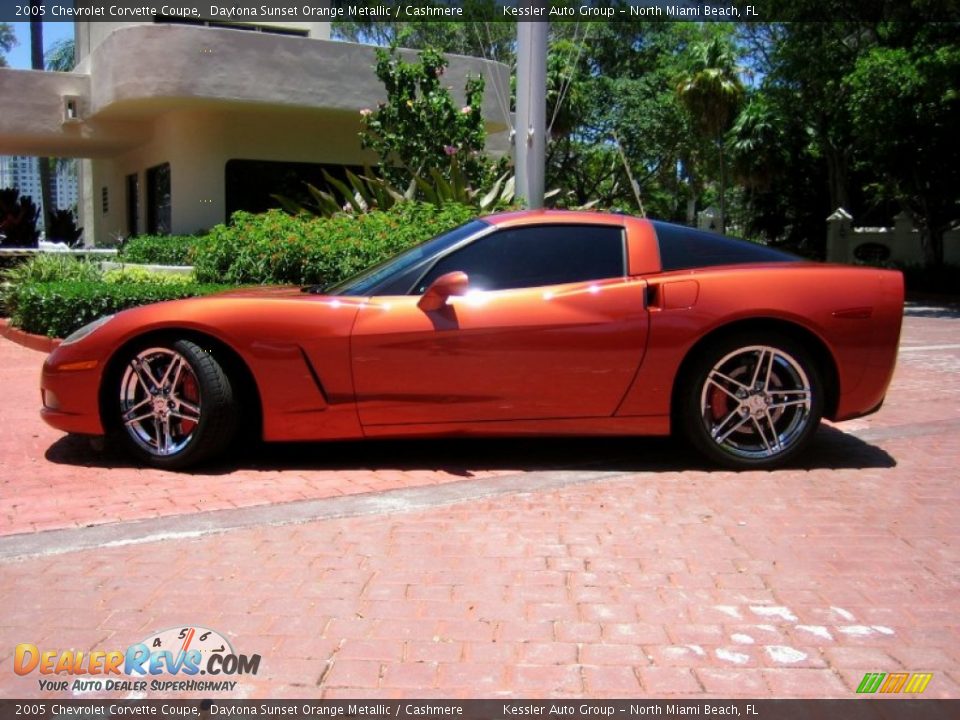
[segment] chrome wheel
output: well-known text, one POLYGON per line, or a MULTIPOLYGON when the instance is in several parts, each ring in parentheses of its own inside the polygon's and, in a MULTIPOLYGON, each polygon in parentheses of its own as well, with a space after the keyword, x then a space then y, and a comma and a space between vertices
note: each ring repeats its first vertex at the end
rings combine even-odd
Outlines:
POLYGON ((131 358, 124 369, 119 389, 120 419, 125 431, 138 447, 155 457, 169 457, 183 451, 193 440, 202 416, 200 383, 192 366, 182 354, 171 348, 153 347, 141 351, 131 358))
POLYGON ((781 348, 765 345, 751 345, 739 348, 725 355, 707 372, 699 397, 700 419, 708 436, 717 449, 736 459, 759 461, 780 457, 808 435, 810 425, 820 420, 814 409, 814 392, 812 383, 801 362, 781 348))

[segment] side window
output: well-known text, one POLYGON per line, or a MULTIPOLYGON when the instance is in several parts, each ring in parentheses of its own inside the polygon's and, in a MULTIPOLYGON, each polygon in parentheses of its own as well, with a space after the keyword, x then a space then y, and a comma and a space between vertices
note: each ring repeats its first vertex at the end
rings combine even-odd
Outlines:
POLYGON ((501 290, 551 285, 624 276, 625 271, 623 231, 621 227, 590 225, 553 225, 506 229, 490 234, 439 260, 417 284, 413 292, 421 295, 437 277, 452 271, 464 271, 469 276, 471 288, 482 290, 501 290))

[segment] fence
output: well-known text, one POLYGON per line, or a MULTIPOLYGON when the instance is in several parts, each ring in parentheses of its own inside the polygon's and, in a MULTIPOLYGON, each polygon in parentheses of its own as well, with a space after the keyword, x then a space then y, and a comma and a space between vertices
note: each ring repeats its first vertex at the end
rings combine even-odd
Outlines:
MULTIPOLYGON (((906 265, 923 265, 925 260, 919 232, 914 226, 911 217, 905 213, 896 215, 893 228, 875 227, 853 227, 853 217, 843 208, 838 208, 827 220, 827 258, 828 262, 878 264, 888 262, 906 265)), ((960 229, 952 229, 944 235, 944 263, 960 265, 960 229)))

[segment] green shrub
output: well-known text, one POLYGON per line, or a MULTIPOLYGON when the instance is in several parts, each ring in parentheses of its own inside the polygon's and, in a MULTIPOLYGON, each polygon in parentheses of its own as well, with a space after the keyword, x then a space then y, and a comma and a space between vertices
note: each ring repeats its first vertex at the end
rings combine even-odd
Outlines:
POLYGON ((21 263, 0 272, 0 311, 12 315, 16 308, 16 289, 26 283, 62 281, 98 281, 102 275, 98 264, 68 255, 53 253, 37 255, 21 263))
POLYGON ((129 239, 122 247, 118 255, 119 259, 125 262, 167 265, 192 265, 192 250, 202 236, 168 235, 141 235, 129 239))
POLYGON ((196 279, 201 282, 255 283, 332 284, 348 277, 405 249, 465 222, 477 213, 470 207, 449 203, 439 207, 423 203, 401 203, 386 211, 375 211, 354 216, 340 215, 328 218, 291 216, 277 209, 256 215, 244 212, 234 213, 230 225, 217 225, 195 246, 194 261, 196 279))
POLYGON ((133 283, 141 283, 158 285, 177 285, 194 283, 192 274, 187 274, 152 271, 140 266, 126 266, 109 270, 103 273, 103 282, 112 284, 133 283))
POLYGON ((186 283, 172 285, 139 283, 125 283, 111 284, 95 281, 65 281, 61 282, 33 282, 20 285, 16 290, 16 310, 12 317, 12 324, 28 332, 55 337, 65 337, 82 326, 100 317, 129 308, 156 302, 210 294, 228 288, 221 285, 186 283))

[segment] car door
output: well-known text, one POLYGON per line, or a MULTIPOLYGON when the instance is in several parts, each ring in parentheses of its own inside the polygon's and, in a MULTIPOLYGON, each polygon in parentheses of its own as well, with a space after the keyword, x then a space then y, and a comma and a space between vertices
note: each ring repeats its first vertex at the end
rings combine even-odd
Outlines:
POLYGON ((623 227, 613 225, 541 225, 499 229, 440 258, 415 284, 411 295, 372 297, 358 314, 351 337, 352 366, 360 420, 365 427, 396 425, 594 417, 611 416, 634 376, 645 348, 647 328, 643 280, 626 277, 623 227), (416 303, 435 279, 454 270, 468 274, 470 290, 463 296, 451 297, 438 310, 424 311, 416 303))

